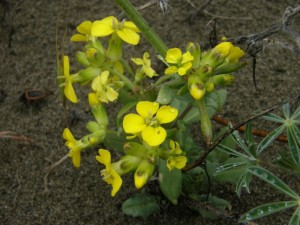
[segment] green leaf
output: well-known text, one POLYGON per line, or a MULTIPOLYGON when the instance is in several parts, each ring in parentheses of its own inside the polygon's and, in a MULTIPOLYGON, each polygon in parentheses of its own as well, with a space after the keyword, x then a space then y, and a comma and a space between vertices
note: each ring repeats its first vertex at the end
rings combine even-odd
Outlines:
POLYGON ((181 193, 182 187, 182 175, 181 170, 179 170, 175 168, 172 170, 170 172, 166 165, 166 161, 164 160, 160 160, 159 165, 159 178, 160 188, 166 197, 175 205, 179 202, 177 200, 181 193))
POLYGON ((244 158, 250 160, 255 160, 255 158, 251 157, 248 156, 235 150, 221 144, 220 143, 217 147, 217 149, 218 149, 228 154, 231 154, 235 156, 244 158))
POLYGON ((254 142, 252 132, 252 123, 250 120, 246 125, 245 135, 247 144, 248 144, 248 146, 252 144, 254 142))
POLYGON ((281 117, 271 113, 268 114, 264 116, 262 116, 263 119, 274 122, 281 123, 285 123, 285 119, 281 117))
POLYGON ((297 165, 300 165, 300 151, 299 147, 300 143, 299 144, 300 140, 297 134, 297 132, 299 132, 297 127, 294 125, 292 125, 287 127, 287 131, 288 143, 289 149, 291 153, 292 157, 294 161, 297 165))
POLYGON ((300 207, 298 207, 294 212, 291 218, 290 217, 289 225, 299 225, 300 223, 300 207))
POLYGON ((297 109, 296 109, 291 117, 291 119, 296 120, 297 120, 297 119, 300 115, 300 107, 299 105, 297 109))
POLYGON ((255 166, 248 168, 248 172, 260 178, 278 190, 284 193, 292 198, 297 199, 300 197, 292 190, 280 179, 273 174, 267 170, 261 167, 255 166))
POLYGON ((205 96, 205 101, 207 108, 208 113, 211 118, 216 112, 220 112, 222 110, 226 100, 227 96, 227 92, 225 89, 221 89, 216 91, 215 91, 211 93, 210 94, 205 96))
POLYGON ((215 172, 213 175, 215 180, 219 181, 220 182, 236 182, 247 170, 249 166, 249 161, 244 158, 240 157, 236 157, 238 158, 231 158, 225 162, 226 163, 222 165, 216 168, 215 167, 215 172))
POLYGON ((277 137, 283 132, 286 127, 285 125, 281 125, 281 126, 277 128, 264 138, 259 144, 257 148, 257 155, 261 154, 264 149, 265 149, 272 144, 277 137))
POLYGON ((147 217, 152 214, 158 211, 159 209, 158 201, 156 196, 154 196, 142 193, 142 194, 139 193, 128 199, 122 204, 122 210, 124 214, 129 215, 135 217, 141 216, 142 217, 147 217))
POLYGON ((240 220, 239 221, 240 223, 244 223, 252 220, 264 217, 283 210, 290 208, 297 205, 298 204, 297 201, 284 201, 280 202, 277 202, 264 204, 254 208, 248 211, 248 212, 241 216, 240 220))
POLYGON ((123 147, 124 145, 127 140, 124 135, 120 134, 117 133, 117 132, 110 130, 107 134, 104 140, 104 141, 105 146, 108 146, 113 149, 117 152, 123 152, 123 147))
MULTIPOLYGON (((240 136, 238 131, 235 130, 232 135, 231 135, 234 140, 239 147, 244 150, 247 154, 253 158, 256 158, 256 153, 254 149, 254 146, 251 142, 248 147, 247 144, 246 146, 244 139, 240 136)), ((250 131, 248 130, 248 132, 252 132, 250 131)), ((252 137, 252 134, 251 135, 252 137)))
POLYGON ((244 173, 239 179, 237 182, 236 187, 236 192, 239 198, 241 195, 241 191, 244 187, 249 194, 250 192, 250 188, 249 188, 251 177, 249 173, 244 173))
POLYGON ((156 101, 157 102, 164 105, 169 104, 171 102, 175 95, 177 90, 173 89, 166 85, 163 85, 159 90, 158 95, 156 101))

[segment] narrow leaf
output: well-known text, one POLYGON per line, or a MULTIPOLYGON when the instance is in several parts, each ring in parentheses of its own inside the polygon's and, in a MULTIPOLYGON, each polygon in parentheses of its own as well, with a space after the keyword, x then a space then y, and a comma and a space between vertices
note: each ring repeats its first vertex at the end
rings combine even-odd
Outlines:
POLYGON ((143 217, 147 217, 152 214, 158 211, 159 210, 159 206, 157 202, 157 197, 155 196, 150 195, 146 194, 136 194, 136 195, 126 200, 122 205, 122 209, 123 213, 131 216, 136 217, 140 216, 143 217))
POLYGON ((296 193, 287 186, 283 181, 267 170, 263 168, 257 166, 253 166, 253 167, 248 168, 248 171, 254 175, 260 178, 271 185, 272 186, 277 189, 289 196, 295 199, 298 199, 299 197, 296 193))
POLYGON ((289 119, 290 117, 290 105, 291 104, 287 103, 282 106, 283 112, 285 119, 289 119))
POLYGON ((241 195, 241 191, 244 187, 249 194, 250 192, 250 186, 249 188, 251 177, 249 173, 246 173, 242 175, 237 182, 236 187, 236 192, 239 198, 241 195))
POLYGON ((300 207, 298 207, 294 212, 291 218, 290 217, 289 225, 299 225, 300 223, 300 207))
POLYGON ((297 129, 297 127, 293 127, 296 125, 291 125, 293 126, 288 126, 287 129, 288 144, 290 152, 291 152, 292 157, 294 161, 297 165, 300 165, 300 160, 299 143, 300 139, 297 139, 297 134, 295 133, 297 129))
POLYGON ((277 115, 270 113, 262 117, 263 119, 274 122, 280 123, 284 123, 285 121, 285 119, 277 115))
POLYGON ((246 141, 248 145, 248 146, 252 145, 253 141, 254 142, 253 138, 252 129, 252 123, 251 121, 246 124, 246 129, 245 133, 246 141))
POLYGON ((296 109, 291 117, 291 119, 296 120, 297 120, 298 117, 300 117, 300 107, 299 105, 297 109, 296 109))
POLYGON ((250 157, 246 155, 235 150, 221 144, 220 143, 217 147, 217 149, 218 149, 226 153, 231 154, 235 156, 245 158, 249 160, 254 160, 255 158, 250 157))
POLYGON ((244 223, 252 220, 264 217, 283 210, 290 208, 297 205, 298 204, 297 201, 284 201, 280 202, 277 202, 264 204, 254 208, 248 211, 248 212, 241 216, 240 220, 239 221, 240 223, 244 223))
POLYGON ((169 104, 172 100, 175 95, 177 90, 175 89, 173 89, 166 85, 163 85, 159 90, 158 95, 156 101, 157 102, 164 105, 169 104))
POLYGON ((259 144, 257 148, 257 155, 261 154, 264 149, 265 149, 272 144, 277 137, 283 132, 286 127, 285 125, 281 125, 281 126, 277 128, 264 138, 259 144))

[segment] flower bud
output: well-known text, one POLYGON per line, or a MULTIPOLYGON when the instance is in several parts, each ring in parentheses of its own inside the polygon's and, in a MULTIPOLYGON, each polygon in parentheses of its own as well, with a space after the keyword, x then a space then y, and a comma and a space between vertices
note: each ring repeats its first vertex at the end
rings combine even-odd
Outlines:
POLYGON ((242 61, 242 62, 229 63, 225 63, 215 69, 214 73, 215 75, 222 74, 226 74, 231 73, 238 70, 239 69, 245 66, 246 64, 247 66, 247 62, 246 61, 242 61))
POLYGON ((92 80, 98 75, 101 73, 101 69, 99 68, 91 67, 89 67, 85 69, 81 71, 80 71, 79 75, 81 79, 81 83, 83 83, 83 84, 87 83, 92 80))
POLYGON ((147 159, 145 159, 141 161, 136 171, 135 172, 134 176, 135 184, 136 188, 139 189, 143 187, 148 181, 151 177, 153 173, 155 166, 154 164, 150 163, 149 162, 147 159))
POLYGON ((87 56, 84 52, 79 51, 79 52, 76 53, 76 58, 77 62, 86 67, 90 66, 90 63, 87 56))
POLYGON ((134 142, 129 142, 124 145, 124 152, 129 155, 134 156, 141 158, 144 158, 145 157, 147 153, 147 149, 142 145, 138 143, 134 142))
POLYGON ((193 62, 193 68, 198 68, 200 64, 201 55, 201 51, 200 46, 198 43, 189 42, 186 48, 186 51, 189 52, 190 52, 194 59, 193 62))
POLYGON ((105 107, 101 104, 97 104, 99 105, 92 106, 92 112, 94 117, 97 122, 101 127, 106 128, 108 124, 108 118, 107 113, 105 107))
POLYGON ((209 79, 211 80, 208 80, 205 84, 205 90, 209 93, 211 93, 214 89, 215 86, 213 80, 209 79))
POLYGON ((232 85, 232 83, 233 83, 235 79, 233 75, 229 74, 222 74, 214 76, 212 78, 214 84, 216 85, 225 86, 232 85))

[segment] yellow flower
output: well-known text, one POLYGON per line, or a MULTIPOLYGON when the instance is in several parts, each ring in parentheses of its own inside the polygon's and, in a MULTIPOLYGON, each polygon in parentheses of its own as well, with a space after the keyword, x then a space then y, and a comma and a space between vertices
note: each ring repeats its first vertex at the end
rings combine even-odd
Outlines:
POLYGON ((183 54, 179 48, 173 48, 168 50, 166 56, 166 60, 171 66, 165 70, 165 74, 172 74, 177 73, 181 76, 185 75, 187 72, 192 66, 192 62, 194 58, 189 51, 183 54))
POLYGON ((143 55, 143 59, 139 58, 131 58, 131 59, 136 65, 140 65, 142 66, 142 70, 148 77, 152 78, 153 76, 157 76, 158 74, 154 71, 156 70, 152 69, 151 64, 151 60, 149 58, 149 53, 147 52, 146 51, 143 55))
POLYGON ((77 30, 79 33, 80 34, 75 34, 71 37, 71 41, 78 42, 85 42, 89 40, 92 37, 91 32, 92 27, 93 23, 90 21, 83 21, 78 27, 77 25, 77 30))
POLYGON ((73 87, 72 82, 73 82, 72 77, 69 72, 70 68, 69 60, 68 56, 64 56, 63 59, 63 70, 65 81, 64 85, 65 85, 64 89, 64 93, 67 99, 69 99, 71 102, 76 103, 78 102, 78 100, 73 87))
POLYGON ((128 114, 124 117, 123 124, 124 131, 131 134, 136 135, 134 136, 141 134, 143 140, 150 146, 157 146, 161 144, 165 139, 167 134, 165 129, 159 125, 169 123, 175 120, 178 114, 178 110, 176 108, 169 106, 163 106, 159 107, 159 103, 155 102, 143 101, 139 101, 136 107, 137 114, 128 114))
POLYGON ((203 97, 205 93, 205 89, 203 84, 193 83, 192 83, 189 88, 189 91, 191 95, 194 99, 199 100, 203 97))
POLYGON ((139 41, 140 37, 138 33, 139 32, 141 32, 139 30, 133 22, 129 21, 125 21, 119 22, 116 17, 110 16, 99 21, 95 21, 93 24, 91 31, 92 36, 101 37, 108 36, 115 33, 124 41, 128 43, 133 45, 137 45, 139 41))
POLYGON ((112 189, 111 194, 113 198, 119 190, 122 184, 122 180, 120 176, 117 172, 114 167, 114 164, 111 164, 111 155, 109 151, 104 149, 99 149, 99 155, 96 156, 97 161, 104 165, 105 165, 106 168, 100 171, 101 175, 102 176, 104 181, 111 185, 112 185, 112 189))
POLYGON ((96 105, 102 102, 108 103, 109 101, 111 102, 115 101, 118 97, 119 93, 115 90, 117 89, 117 90, 122 86, 122 82, 118 81, 112 81, 114 80, 109 78, 109 71, 103 71, 101 74, 94 78, 91 85, 92 90, 96 92, 92 93, 89 93, 89 101, 90 105, 96 105))
POLYGON ((72 158, 73 165, 78 168, 79 167, 80 167, 81 154, 81 150, 84 148, 84 144, 79 140, 76 140, 71 132, 68 128, 65 128, 63 133, 63 137, 66 141, 65 145, 70 149, 68 156, 72 158))
POLYGON ((175 168, 180 169, 181 169, 186 165, 187 159, 186 157, 182 155, 182 151, 178 142, 175 142, 171 140, 170 143, 171 151, 169 156, 167 160, 167 166, 170 171, 175 168))

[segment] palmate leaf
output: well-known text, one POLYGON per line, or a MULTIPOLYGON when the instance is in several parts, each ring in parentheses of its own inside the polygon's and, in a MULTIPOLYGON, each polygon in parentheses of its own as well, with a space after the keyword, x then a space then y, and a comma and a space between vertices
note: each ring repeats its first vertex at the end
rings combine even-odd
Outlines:
POLYGON ((277 202, 264 204, 254 208, 248 211, 248 212, 241 216, 240 220, 239 221, 240 223, 244 223, 249 221, 267 216, 272 214, 298 205, 298 202, 296 201, 283 201, 281 202, 277 202))
POLYGON ((292 198, 297 199, 300 197, 292 190, 280 179, 273 174, 267 170, 261 167, 255 166, 248 168, 248 172, 260 178, 278 190, 284 193, 292 198))
POLYGON ((290 217, 289 225, 299 225, 300 223, 300 207, 298 207, 294 212, 291 218, 290 217))
POLYGON ((283 112, 285 118, 288 119, 290 118, 290 105, 291 104, 287 103, 282 106, 283 112))
POLYGON ((217 149, 218 149, 228 154, 234 155, 235 156, 244 158, 250 160, 255 160, 255 158, 248 156, 233 149, 221 144, 220 143, 217 147, 217 149))
POLYGON ((290 125, 292 126, 288 126, 287 129, 288 143, 289 149, 291 153, 292 157, 294 161, 297 165, 300 165, 300 148, 299 150, 300 142, 300 133, 298 129, 295 125, 290 125))
POLYGON ((292 116, 291 115, 291 119, 296 120, 298 120, 298 117, 300 117, 300 105, 294 112, 292 116))
POLYGON ((274 122, 280 123, 284 123, 285 121, 285 119, 277 115, 270 113, 264 116, 262 116, 263 119, 274 122))
POLYGON ((257 148, 257 155, 261 154, 264 149, 265 149, 272 144, 277 137, 285 130, 286 126, 287 125, 281 125, 281 126, 277 128, 265 137, 259 144, 257 148))
POLYGON ((142 193, 142 194, 139 193, 130 198, 127 199, 122 205, 122 210, 124 214, 129 215, 135 217, 141 216, 142 217, 147 217, 152 214, 158 211, 159 209, 158 201, 157 196, 155 196, 147 194, 142 193))

